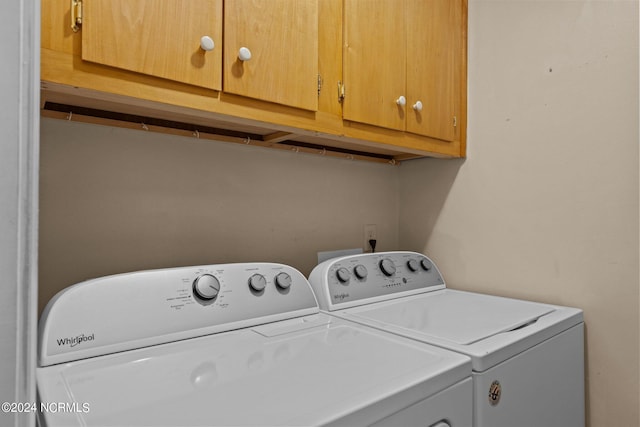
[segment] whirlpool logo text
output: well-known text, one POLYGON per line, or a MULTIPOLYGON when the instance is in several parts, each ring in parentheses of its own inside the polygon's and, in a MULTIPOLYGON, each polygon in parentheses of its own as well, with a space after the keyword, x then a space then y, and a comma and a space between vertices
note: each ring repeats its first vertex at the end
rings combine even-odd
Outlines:
POLYGON ((334 296, 334 300, 337 301, 342 301, 345 299, 349 298, 351 296, 347 293, 343 293, 339 294, 335 294, 334 296))
POLYGON ((59 347, 60 346, 67 346, 74 347, 82 343, 86 342, 93 341, 95 337, 93 333, 89 335, 82 334, 75 337, 67 338, 60 338, 56 340, 59 347))

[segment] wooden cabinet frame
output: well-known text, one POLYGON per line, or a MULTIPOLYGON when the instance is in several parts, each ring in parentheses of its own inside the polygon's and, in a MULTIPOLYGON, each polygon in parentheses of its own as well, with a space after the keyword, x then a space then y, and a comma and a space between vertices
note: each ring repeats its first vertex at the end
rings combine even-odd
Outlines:
POLYGON ((42 2, 42 42, 41 53, 42 109, 44 115, 76 119, 81 119, 78 109, 91 113, 94 122, 131 126, 131 122, 118 118, 105 119, 95 112, 115 113, 129 117, 150 118, 193 126, 219 130, 215 135, 232 134, 236 138, 279 148, 313 152, 320 154, 332 153, 347 158, 362 158, 393 163, 406 159, 428 156, 435 157, 462 157, 466 153, 466 1, 463 1, 462 20, 464 24, 460 79, 461 93, 460 108, 463 113, 458 119, 460 134, 456 141, 449 142, 385 128, 342 120, 342 106, 339 101, 338 82, 342 81, 342 25, 343 15, 342 0, 318 0, 318 65, 322 86, 318 99, 318 111, 310 111, 258 100, 84 61, 81 57, 81 38, 83 29, 76 33, 71 30, 69 20, 69 0, 47 0, 42 2))

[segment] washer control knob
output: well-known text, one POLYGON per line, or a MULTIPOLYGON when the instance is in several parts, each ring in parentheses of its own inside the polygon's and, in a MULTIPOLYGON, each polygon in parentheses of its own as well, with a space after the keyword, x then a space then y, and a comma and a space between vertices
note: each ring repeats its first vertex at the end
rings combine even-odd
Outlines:
POLYGON ((203 274, 195 279, 193 283, 193 290, 196 296, 201 299, 206 300, 212 300, 216 298, 220 290, 220 284, 217 278, 210 274, 203 274))
POLYGON ((381 270, 385 276, 391 276, 395 274, 396 270, 395 264, 394 264, 392 260, 388 258, 385 258, 380 261, 379 266, 381 270))
POLYGON ((350 279, 351 275, 348 269, 343 267, 341 267, 336 271, 336 275, 338 279, 341 283, 347 283, 350 279))
POLYGON ((409 259, 411 260, 407 261, 407 266, 411 272, 416 272, 419 268, 419 263, 414 259, 409 259))
POLYGON ((248 282, 249 286, 252 290, 256 292, 260 292, 264 290, 266 286, 266 280, 264 276, 260 274, 254 274, 249 278, 248 282))
POLYGON ((288 289, 291 285, 292 281, 291 277, 288 273, 282 272, 277 275, 276 274, 275 281, 276 285, 281 289, 288 289))
POLYGON ((361 264, 359 264, 354 268, 354 272, 355 276, 359 279, 364 279, 367 277, 368 273, 368 272, 365 266, 361 264))
POLYGON ((432 269, 432 265, 430 261, 426 259, 422 259, 420 263, 421 266, 423 270, 428 271, 429 271, 432 269))

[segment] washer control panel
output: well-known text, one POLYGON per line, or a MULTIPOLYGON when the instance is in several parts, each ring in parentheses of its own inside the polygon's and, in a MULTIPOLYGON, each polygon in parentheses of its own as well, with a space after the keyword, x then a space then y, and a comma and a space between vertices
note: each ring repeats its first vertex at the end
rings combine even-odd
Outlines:
POLYGON ((398 297, 405 293, 415 293, 445 288, 445 283, 440 273, 432 261, 424 255, 413 252, 386 252, 384 253, 362 254, 343 257, 329 260, 317 266, 312 272, 309 280, 319 300, 320 308, 326 310, 342 308, 398 297))
POLYGON ((306 278, 297 270, 287 265, 272 263, 238 263, 143 271, 104 277, 80 283, 63 290, 50 301, 42 315, 39 334, 39 353, 41 366, 205 335, 316 313, 319 311, 316 299, 306 278))

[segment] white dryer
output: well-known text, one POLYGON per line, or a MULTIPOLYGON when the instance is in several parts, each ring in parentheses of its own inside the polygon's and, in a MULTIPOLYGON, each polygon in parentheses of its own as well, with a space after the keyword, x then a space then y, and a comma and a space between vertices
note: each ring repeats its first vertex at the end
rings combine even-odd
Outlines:
POLYGON ((63 290, 47 305, 40 323, 37 385, 40 425, 48 427, 67 426, 259 426, 377 425, 466 426, 471 424, 472 381, 469 357, 322 314, 307 279, 291 266, 269 263, 239 263, 135 272, 86 281, 63 290))
POLYGON ((584 328, 582 311, 577 309, 447 289, 444 279, 432 261, 424 255, 412 252, 388 252, 347 256, 325 261, 312 270, 309 280, 318 298, 321 309, 341 318, 468 355, 472 358, 474 386, 474 426, 479 427, 563 427, 584 426, 584 328))

